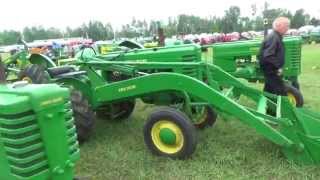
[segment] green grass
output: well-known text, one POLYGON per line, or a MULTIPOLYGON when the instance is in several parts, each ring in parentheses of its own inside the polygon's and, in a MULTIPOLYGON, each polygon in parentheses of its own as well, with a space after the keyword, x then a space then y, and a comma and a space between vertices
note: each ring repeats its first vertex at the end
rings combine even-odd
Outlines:
MULTIPOLYGON (((94 134, 91 140, 81 147, 81 159, 78 163, 76 169, 76 174, 80 176, 90 177, 95 180, 114 179, 170 179, 174 180, 185 179, 298 179, 320 179, 320 168, 315 166, 300 166, 290 163, 286 159, 281 153, 279 147, 259 135, 253 130, 244 125, 239 121, 224 121, 219 119, 215 126, 204 130, 198 133, 199 142, 196 151, 190 159, 186 160, 173 160, 151 155, 144 144, 142 130, 143 125, 147 115, 153 107, 139 103, 130 119, 123 122, 110 122, 99 120, 94 134)), ((308 45, 303 47, 303 59, 302 57, 303 71, 300 80, 303 93, 305 97, 305 106, 315 110, 320 111, 320 45, 308 45)))

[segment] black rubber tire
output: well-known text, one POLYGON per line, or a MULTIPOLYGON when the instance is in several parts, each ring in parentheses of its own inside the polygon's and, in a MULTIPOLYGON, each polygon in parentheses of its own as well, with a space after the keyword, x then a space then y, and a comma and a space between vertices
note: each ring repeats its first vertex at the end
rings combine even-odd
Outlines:
POLYGON ((156 155, 168 157, 173 158, 184 159, 189 157, 192 155, 196 148, 197 142, 196 131, 194 126, 189 119, 185 114, 175 109, 167 107, 163 107, 165 108, 160 108, 155 111, 152 113, 150 115, 144 126, 144 140, 146 145, 151 152, 156 155), (154 125, 159 121, 163 120, 164 119, 173 123, 179 127, 183 135, 184 141, 182 142, 184 142, 181 149, 177 152, 173 153, 167 153, 160 150, 154 143, 151 132, 154 125))
POLYGON ((206 106, 205 109, 204 114, 201 116, 205 116, 200 118, 202 120, 196 120, 201 122, 198 122, 194 123, 194 126, 199 129, 203 129, 207 127, 210 127, 214 125, 218 116, 218 115, 215 111, 214 109, 209 106, 206 106))
POLYGON ((94 127, 95 121, 95 115, 92 109, 91 108, 89 103, 85 96, 79 91, 75 90, 71 90, 71 98, 73 113, 74 119, 75 117, 75 122, 78 139, 79 142, 82 143, 89 139, 90 136, 94 127))
POLYGON ((288 80, 291 85, 295 88, 299 90, 300 90, 300 83, 299 85, 298 77, 292 76, 294 77, 289 77, 288 80))
POLYGON ((119 102, 117 103, 100 106, 96 111, 97 116, 101 117, 102 118, 114 120, 124 120, 128 118, 132 113, 134 109, 135 105, 135 100, 129 100, 127 101, 119 102))
POLYGON ((287 94, 292 94, 294 96, 296 103, 296 107, 302 107, 304 103, 304 101, 302 93, 296 88, 292 86, 287 84, 285 87, 285 92, 286 90, 287 94))
POLYGON ((44 84, 49 83, 50 79, 50 77, 46 71, 44 67, 36 64, 32 64, 28 66, 23 70, 19 73, 18 78, 20 80, 24 80, 22 79, 27 78, 31 80, 31 83, 29 80, 29 83, 36 84, 44 84))
POLYGON ((292 86, 298 90, 300 90, 300 85, 298 81, 298 80, 294 81, 291 82, 292 86))

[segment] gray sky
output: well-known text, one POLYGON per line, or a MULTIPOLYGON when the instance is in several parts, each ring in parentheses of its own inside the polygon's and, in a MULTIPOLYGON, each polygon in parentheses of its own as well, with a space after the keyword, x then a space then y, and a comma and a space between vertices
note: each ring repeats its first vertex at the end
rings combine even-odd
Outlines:
MULTIPOLYGON (((182 0, 162 0, 158 1, 146 0, 54 0, 50 1, 42 0, 33 0, 29 1, 21 0, 2 0, 0 14, 0 30, 9 29, 21 30, 25 26, 43 25, 45 27, 49 27, 64 28, 68 26, 73 27, 79 26, 84 22, 91 20, 98 20, 104 22, 109 22, 118 29, 121 24, 129 23, 134 16, 136 19, 157 20, 165 20, 170 16, 175 16, 182 13, 197 15, 202 17, 206 17, 211 15, 222 16, 227 8, 232 5, 240 6, 242 16, 251 16, 251 4, 257 3, 258 11, 261 11, 264 3, 263 0, 182 0)), ((293 12, 300 8, 304 8, 312 16, 320 18, 320 0, 268 0, 271 8, 287 8, 293 12)))

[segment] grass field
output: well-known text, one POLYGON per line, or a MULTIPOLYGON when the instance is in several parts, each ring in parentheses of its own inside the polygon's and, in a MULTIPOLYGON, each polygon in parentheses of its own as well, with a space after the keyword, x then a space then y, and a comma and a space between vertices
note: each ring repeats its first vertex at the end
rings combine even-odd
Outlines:
MULTIPOLYGON (((237 120, 230 121, 226 121, 219 119, 214 127, 199 131, 198 135, 199 142, 196 150, 191 159, 185 160, 174 160, 158 157, 151 155, 144 144, 142 130, 143 125, 147 115, 151 109, 149 106, 139 103, 131 117, 127 120, 123 122, 107 122, 100 119, 97 123, 96 130, 91 140, 81 147, 81 159, 78 164, 76 170, 76 174, 80 176, 90 177, 94 180, 115 179, 167 179, 171 180, 190 179, 303 179, 320 179, 320 167, 312 166, 298 166, 287 161, 285 157, 281 154, 279 147, 273 144, 237 120)), ((305 106, 320 111, 320 45, 308 45, 303 47, 302 68, 302 74, 300 80, 301 88, 305 98, 305 106)))

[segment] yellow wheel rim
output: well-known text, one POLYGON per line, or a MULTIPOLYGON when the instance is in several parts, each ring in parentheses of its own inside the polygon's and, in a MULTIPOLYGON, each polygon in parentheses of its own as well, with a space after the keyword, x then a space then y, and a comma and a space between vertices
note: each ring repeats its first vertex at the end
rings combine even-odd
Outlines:
POLYGON ((295 96, 291 93, 287 93, 288 98, 290 103, 292 103, 295 107, 297 104, 297 102, 295 96))
POLYGON ((182 132, 180 128, 174 123, 170 121, 166 120, 160 120, 154 124, 151 130, 151 132, 152 140, 155 146, 161 151, 168 154, 173 154, 178 152, 182 149, 184 142, 184 137, 182 132), (164 142, 160 135, 162 130, 170 130, 175 135, 175 139, 174 143, 170 144, 164 142))
POLYGON ((31 84, 32 83, 32 79, 28 77, 24 77, 23 76, 22 81, 26 81, 31 84))

